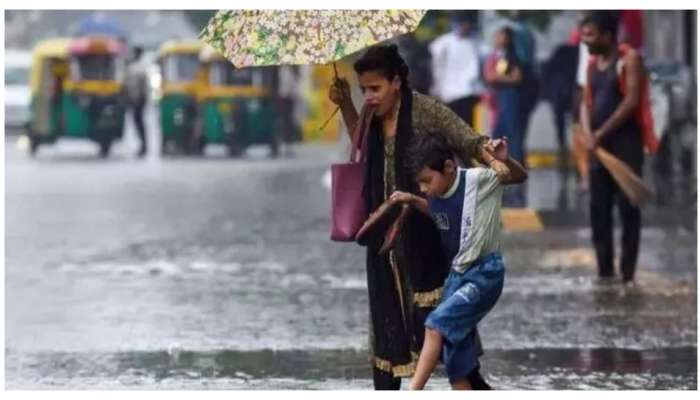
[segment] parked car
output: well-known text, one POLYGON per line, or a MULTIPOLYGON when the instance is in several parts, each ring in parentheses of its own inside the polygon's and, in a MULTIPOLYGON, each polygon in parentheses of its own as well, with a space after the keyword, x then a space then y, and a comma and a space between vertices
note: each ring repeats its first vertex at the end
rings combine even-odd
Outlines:
POLYGON ((29 114, 31 98, 31 93, 29 85, 29 77, 32 59, 30 51, 16 50, 5 50, 5 126, 9 128, 24 128, 29 120, 29 114))

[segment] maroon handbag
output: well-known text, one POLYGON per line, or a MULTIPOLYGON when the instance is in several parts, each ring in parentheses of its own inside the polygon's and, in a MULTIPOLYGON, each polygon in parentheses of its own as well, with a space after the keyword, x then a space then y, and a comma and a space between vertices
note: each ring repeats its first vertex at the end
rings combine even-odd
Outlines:
POLYGON ((356 129, 353 135, 351 155, 348 163, 331 164, 331 170, 332 214, 331 241, 355 241, 355 236, 367 218, 368 213, 363 195, 363 190, 365 177, 366 153, 366 138, 373 113, 363 107, 356 129))

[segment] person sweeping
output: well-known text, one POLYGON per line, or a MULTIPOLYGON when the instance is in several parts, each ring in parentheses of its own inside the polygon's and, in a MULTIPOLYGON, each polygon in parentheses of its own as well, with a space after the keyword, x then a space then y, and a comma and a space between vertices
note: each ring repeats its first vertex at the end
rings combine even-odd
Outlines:
POLYGON ((641 58, 635 50, 616 41, 618 24, 617 13, 613 11, 594 11, 582 23, 582 40, 587 46, 591 55, 588 67, 588 77, 581 106, 581 122, 587 142, 588 150, 595 155, 590 161, 590 213, 593 243, 597 257, 598 275, 601 282, 610 282, 615 276, 613 265, 614 253, 612 207, 616 201, 622 221, 622 251, 620 263, 622 282, 627 285, 633 285, 639 249, 641 224, 641 212, 638 206, 639 200, 629 189, 631 179, 619 179, 620 167, 629 167, 634 174, 626 174, 633 179, 641 175, 644 158, 644 148, 653 153, 658 146, 652 129, 653 123, 649 109, 648 86, 641 58), (621 161, 617 167, 610 168, 611 161, 621 161))

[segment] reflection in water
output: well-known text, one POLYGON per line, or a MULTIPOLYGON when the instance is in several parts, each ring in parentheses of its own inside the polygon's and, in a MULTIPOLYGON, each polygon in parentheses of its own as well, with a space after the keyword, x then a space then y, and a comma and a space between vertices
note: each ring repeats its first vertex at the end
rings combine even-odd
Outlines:
MULTIPOLYGON (((300 388, 312 386, 317 382, 360 381, 355 387, 369 386, 370 377, 366 350, 271 351, 223 351, 197 352, 184 350, 175 355, 172 351, 105 353, 44 353, 24 356, 12 365, 22 365, 24 382, 32 382, 31 386, 56 385, 79 389, 87 385, 108 387, 116 381, 128 387, 130 381, 142 386, 144 380, 157 384, 183 386, 183 382, 196 380, 206 387, 226 386, 244 388, 257 382, 290 381, 300 388)), ((638 350, 605 348, 577 349, 487 350, 482 362, 485 374, 496 386, 529 389, 625 388, 656 389, 668 387, 695 389, 696 385, 697 348, 692 347, 657 350, 638 350), (625 383, 625 377, 634 376, 634 382, 625 383)), ((446 384, 444 372, 439 369, 435 385, 446 384)), ((279 383, 269 385, 269 389, 290 387, 279 383)), ((22 388, 20 383, 14 383, 12 388, 22 388)))

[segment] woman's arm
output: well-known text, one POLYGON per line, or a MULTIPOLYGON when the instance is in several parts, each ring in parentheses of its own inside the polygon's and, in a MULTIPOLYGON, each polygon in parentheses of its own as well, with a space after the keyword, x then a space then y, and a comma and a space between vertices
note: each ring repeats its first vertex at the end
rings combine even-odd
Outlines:
POLYGON ((516 65, 510 72, 504 75, 496 74, 492 75, 492 82, 497 83, 513 85, 518 84, 522 81, 522 73, 521 69, 516 65))
POLYGON ((488 142, 489 138, 477 133, 463 120, 445 105, 434 99, 428 98, 429 102, 425 108, 416 111, 426 114, 420 117, 422 117, 426 125, 425 129, 429 132, 433 132, 443 135, 450 146, 456 154, 466 164, 473 158, 484 164, 489 166, 496 171, 499 176, 508 174, 508 169, 503 163, 495 159, 491 154, 484 146, 488 142))
POLYGON ((355 129, 359 119, 359 115, 352 102, 349 84, 345 78, 337 78, 333 83, 329 89, 329 99, 335 104, 339 106, 350 139, 352 142, 352 135, 355 129))

